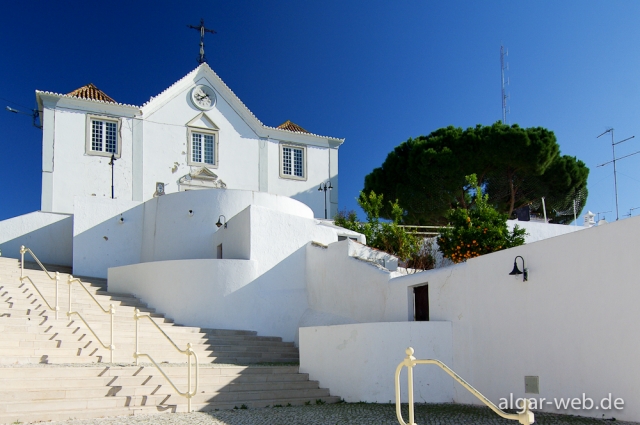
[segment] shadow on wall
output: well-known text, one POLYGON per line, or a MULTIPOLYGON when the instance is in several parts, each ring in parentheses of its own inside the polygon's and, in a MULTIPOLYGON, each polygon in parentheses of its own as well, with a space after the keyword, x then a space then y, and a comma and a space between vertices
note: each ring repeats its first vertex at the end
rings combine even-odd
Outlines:
POLYGON ((279 336, 288 342, 297 339, 298 322, 308 306, 305 282, 305 246, 299 248, 266 272, 255 278, 256 262, 251 260, 180 260, 138 264, 129 267, 112 269, 109 273, 109 290, 116 292, 128 292, 134 294, 150 306, 164 313, 182 325, 210 328, 258 331, 259 335, 279 336))
MULTIPOLYGON (((31 249, 41 262, 54 265, 71 266, 73 257, 73 216, 35 212, 0 222, 0 249, 2 256, 10 258, 20 258, 20 249, 22 245, 31 249), (57 221, 48 223, 42 222, 51 217, 57 221)), ((29 255, 27 259, 32 260, 29 255)))
MULTIPOLYGON (((325 195, 325 191, 319 191, 317 187, 313 187, 305 191, 300 192, 290 197, 305 204, 313 210, 315 218, 324 219, 325 217, 324 213, 325 203, 324 199, 325 195)), ((332 219, 337 211, 337 204, 331 204, 331 194, 327 190, 326 197, 327 219, 332 219)), ((327 182, 330 179, 326 179, 327 182)))
POLYGON ((77 275, 106 278, 108 268, 136 263, 140 262, 142 246, 144 204, 116 214, 105 210, 104 205, 99 205, 103 212, 97 211, 92 214, 84 214, 81 219, 78 215, 74 224, 73 251, 73 273, 77 275), (97 218, 96 215, 103 215, 97 218), (101 222, 95 223, 98 219, 101 222), (108 218, 104 219, 106 214, 108 218))

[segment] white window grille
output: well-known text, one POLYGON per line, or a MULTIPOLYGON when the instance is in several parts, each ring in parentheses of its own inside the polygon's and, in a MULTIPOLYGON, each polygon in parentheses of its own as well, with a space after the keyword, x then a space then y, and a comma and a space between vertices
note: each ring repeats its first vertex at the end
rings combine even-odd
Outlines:
POLYGON ((119 158, 121 148, 119 133, 119 120, 103 117, 87 116, 87 130, 86 153, 90 155, 109 156, 114 155, 119 158))
POLYGON ((306 161, 305 159, 306 149, 307 148, 287 145, 281 145, 281 177, 303 180, 306 179, 306 161))
POLYGON ((213 168, 217 168, 218 156, 217 149, 218 145, 217 140, 218 133, 216 131, 212 131, 202 132, 204 131, 189 128, 189 144, 188 161, 189 165, 201 165, 213 168))

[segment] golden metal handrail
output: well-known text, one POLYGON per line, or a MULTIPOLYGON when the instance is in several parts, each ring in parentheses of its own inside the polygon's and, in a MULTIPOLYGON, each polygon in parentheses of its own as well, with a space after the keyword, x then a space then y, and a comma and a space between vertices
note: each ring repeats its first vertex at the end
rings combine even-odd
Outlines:
POLYGON ((114 327, 115 309, 113 304, 110 304, 109 309, 104 309, 100 303, 84 285, 82 281, 78 278, 75 278, 70 274, 68 280, 68 300, 69 298, 67 317, 70 317, 75 314, 82 320, 85 325, 94 336, 103 348, 110 350, 110 363, 113 363, 113 359, 115 347, 114 342, 114 327), (72 290, 71 286, 73 282, 78 282, 100 309, 104 313, 110 314, 110 344, 108 345, 104 344, 100 338, 91 327, 88 322, 84 319, 80 313, 76 311, 71 311, 72 301, 72 290))
POLYGON ((21 283, 24 279, 28 279, 34 288, 38 293, 45 303, 49 309, 55 311, 55 318, 58 319, 59 304, 58 303, 58 294, 59 272, 55 272, 53 277, 44 266, 30 249, 25 247, 26 246, 21 246, 20 250, 21 258, 21 272, 20 279, 21 283), (51 306, 35 284, 29 276, 24 276, 24 254, 28 252, 32 256, 40 267, 47 275, 50 279, 56 281, 55 290, 55 306, 51 306))
POLYGON ((422 360, 418 360, 413 356, 414 350, 410 346, 406 351, 407 356, 398 366, 395 373, 395 382, 396 412, 398 421, 402 425, 417 425, 414 421, 413 373, 413 367, 418 364, 434 364, 438 366, 497 414, 503 418, 517 421, 523 425, 529 425, 533 424, 535 420, 534 415, 530 410, 529 400, 525 398, 523 404, 523 410, 515 414, 509 414, 504 412, 447 366, 439 360, 432 359, 422 360), (402 417, 400 405, 400 373, 403 367, 407 367, 408 381, 409 423, 405 423, 402 417))
POLYGON ((134 319, 136 324, 135 329, 135 348, 134 357, 137 366, 139 363, 138 358, 143 356, 148 358, 160 372, 179 395, 187 398, 188 407, 188 411, 191 412, 191 399, 197 394, 199 378, 199 370, 197 354, 193 351, 191 343, 188 343, 185 350, 180 349, 175 343, 148 314, 141 314, 139 310, 135 308, 134 315, 134 319), (143 317, 148 318, 151 322, 172 345, 179 352, 188 356, 188 366, 187 387, 187 391, 181 392, 172 381, 165 373, 154 359, 148 354, 140 353, 138 349, 138 320, 143 317), (191 392, 191 358, 192 354, 195 358, 195 388, 191 392))

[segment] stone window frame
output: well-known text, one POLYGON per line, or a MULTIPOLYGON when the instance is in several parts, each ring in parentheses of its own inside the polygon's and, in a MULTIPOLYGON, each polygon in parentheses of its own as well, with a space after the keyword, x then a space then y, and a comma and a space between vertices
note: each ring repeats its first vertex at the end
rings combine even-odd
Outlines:
POLYGON ((217 130, 208 129, 197 127, 187 127, 187 165, 192 166, 198 166, 210 168, 218 168, 219 164, 219 131, 217 130), (198 162, 193 160, 193 134, 209 135, 213 136, 213 158, 214 164, 204 162, 204 140, 201 144, 201 157, 203 161, 198 162))
POLYGON ((280 178, 287 179, 303 181, 307 180, 308 171, 307 162, 307 147, 303 145, 299 145, 292 143, 288 143, 280 143, 279 148, 279 172, 280 178), (298 150, 302 152, 302 176, 298 176, 294 174, 294 166, 295 168, 293 150, 298 150), (284 152, 285 148, 292 149, 291 162, 291 168, 290 173, 285 173, 285 156, 284 152))
POLYGON ((121 124, 121 119, 116 117, 91 114, 87 114, 86 121, 85 150, 85 155, 109 157, 113 156, 120 159, 122 151, 121 124), (104 123, 112 123, 116 125, 115 132, 116 137, 115 152, 110 152, 106 150, 107 127, 104 123), (93 139, 94 129, 94 124, 99 122, 102 123, 101 133, 100 150, 94 149, 93 139))

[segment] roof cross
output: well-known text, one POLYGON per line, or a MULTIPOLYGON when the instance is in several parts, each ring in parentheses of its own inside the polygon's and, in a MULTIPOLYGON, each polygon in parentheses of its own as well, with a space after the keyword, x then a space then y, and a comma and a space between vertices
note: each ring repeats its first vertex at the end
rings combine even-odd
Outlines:
POLYGON ((199 30, 200 32, 200 54, 198 59, 198 63, 201 64, 206 62, 204 50, 204 37, 206 32, 213 34, 217 33, 214 30, 205 28, 204 19, 201 19, 199 26, 188 25, 189 28, 199 30))

